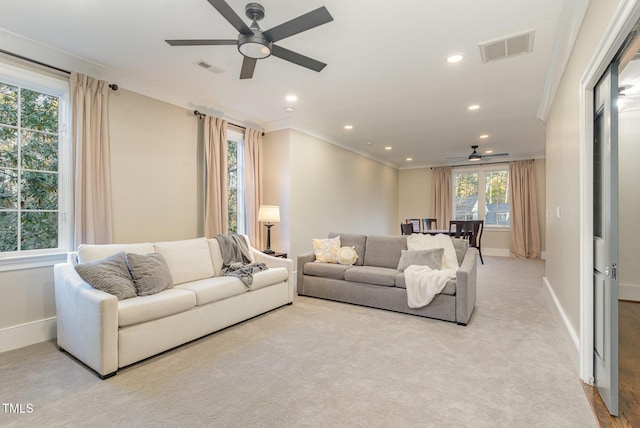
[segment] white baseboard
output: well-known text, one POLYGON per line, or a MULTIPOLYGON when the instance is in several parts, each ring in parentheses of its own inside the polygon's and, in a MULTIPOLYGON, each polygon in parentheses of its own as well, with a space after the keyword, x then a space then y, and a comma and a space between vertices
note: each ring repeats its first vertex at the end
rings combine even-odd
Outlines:
POLYGON ((640 284, 619 284, 619 300, 640 301, 640 284))
MULTIPOLYGON (((511 257, 511 254, 509 249, 501 248, 482 248, 483 257, 484 256, 509 257, 511 257)), ((545 260, 546 258, 546 252, 542 250, 541 255, 541 259, 545 260)))
POLYGON ((573 349, 570 349, 573 361, 576 367, 579 368, 580 362, 580 341, 579 336, 574 329, 569 320, 556 295, 547 278, 548 277, 543 277, 544 286, 547 290, 553 302, 559 316, 565 328, 566 337, 573 345, 573 349))
POLYGON ((52 339, 56 337, 56 317, 53 317, 45 319, 6 328, 0 329, 0 353, 23 347, 52 339))

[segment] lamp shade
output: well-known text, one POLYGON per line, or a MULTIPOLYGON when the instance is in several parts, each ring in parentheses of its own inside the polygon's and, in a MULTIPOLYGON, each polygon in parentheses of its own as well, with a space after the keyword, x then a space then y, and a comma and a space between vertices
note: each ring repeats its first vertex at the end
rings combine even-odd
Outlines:
POLYGON ((280 217, 279 206, 265 205, 261 205, 259 209, 258 217, 258 221, 263 222, 276 223, 280 221, 280 217))

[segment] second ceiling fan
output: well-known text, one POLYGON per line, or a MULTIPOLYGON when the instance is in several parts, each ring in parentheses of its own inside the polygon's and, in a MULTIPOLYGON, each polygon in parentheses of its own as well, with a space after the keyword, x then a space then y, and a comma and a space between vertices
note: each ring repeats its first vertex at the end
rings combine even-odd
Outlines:
POLYGON ((244 56, 240 75, 240 79, 249 79, 253 77, 256 64, 258 59, 266 58, 272 55, 309 69, 319 72, 324 68, 326 64, 276 45, 275 42, 332 21, 333 18, 324 6, 265 31, 260 30, 258 21, 264 18, 265 10, 263 6, 257 3, 248 3, 245 7, 245 15, 253 21, 250 27, 243 21, 224 0, 206 0, 239 32, 238 39, 203 39, 165 40, 170 46, 236 45, 240 53, 244 56))

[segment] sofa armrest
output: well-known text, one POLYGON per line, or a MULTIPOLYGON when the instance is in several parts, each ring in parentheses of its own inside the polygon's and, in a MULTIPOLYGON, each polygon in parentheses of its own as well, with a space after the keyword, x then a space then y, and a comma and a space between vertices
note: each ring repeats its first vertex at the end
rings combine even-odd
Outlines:
POLYGON ((297 256, 297 290, 298 294, 303 294, 303 285, 304 267, 305 263, 309 262, 313 262, 315 260, 315 256, 314 252, 309 252, 311 253, 307 253, 297 256))
POLYGON ((58 346, 71 354, 103 376, 115 373, 118 368, 118 297, 96 289, 82 280, 71 263, 61 263, 54 266, 54 280, 57 321, 57 340, 58 346))
POLYGON ((268 268, 283 267, 287 268, 288 272, 289 298, 289 302, 293 302, 294 290, 294 271, 293 260, 284 258, 276 257, 266 254, 261 251, 257 250, 256 248, 250 247, 250 250, 254 258, 257 263, 264 263, 268 268))
POLYGON ((456 323, 466 325, 474 309, 476 300, 477 274, 477 249, 469 247, 466 252, 463 261, 456 274, 456 323))

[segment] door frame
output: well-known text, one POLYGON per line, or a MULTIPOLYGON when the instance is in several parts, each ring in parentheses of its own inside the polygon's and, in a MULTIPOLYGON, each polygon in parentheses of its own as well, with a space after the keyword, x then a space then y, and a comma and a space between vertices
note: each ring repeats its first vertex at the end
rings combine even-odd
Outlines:
POLYGON ((579 374, 584 383, 594 384, 593 345, 594 326, 593 265, 593 199, 592 195, 593 177, 593 152, 594 88, 640 17, 640 0, 622 0, 606 32, 602 38, 580 82, 579 98, 580 114, 580 217, 580 307, 579 374))

